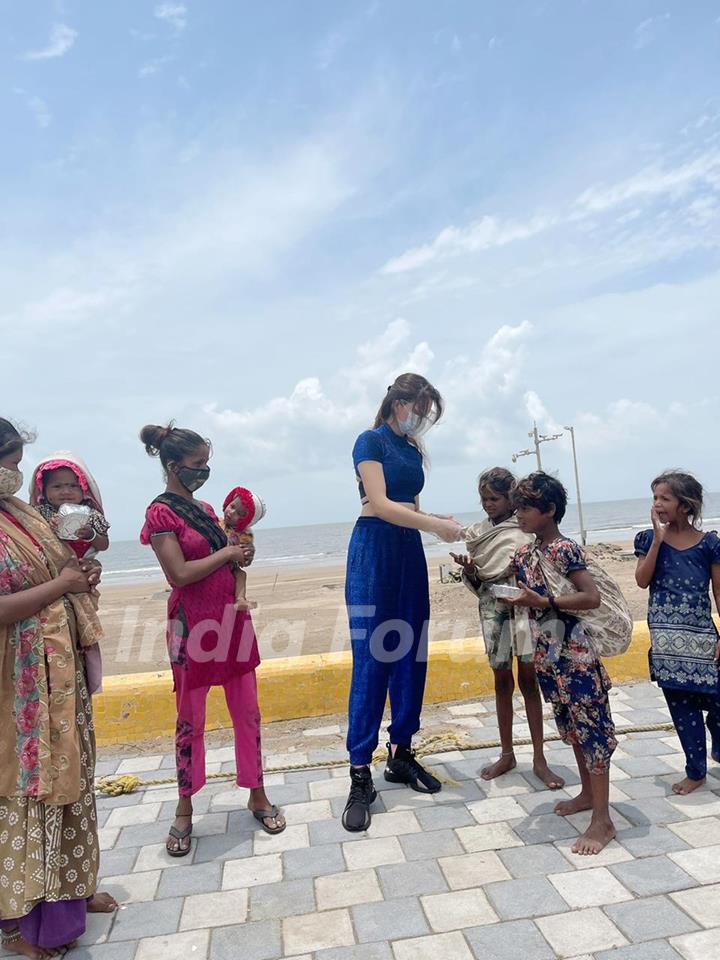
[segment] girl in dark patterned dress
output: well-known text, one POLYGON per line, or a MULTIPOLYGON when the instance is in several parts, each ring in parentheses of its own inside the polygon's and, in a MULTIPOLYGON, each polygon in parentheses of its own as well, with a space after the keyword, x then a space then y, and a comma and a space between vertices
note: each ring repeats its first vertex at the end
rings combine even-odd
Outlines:
POLYGON ((651 514, 652 528, 639 532, 635 539, 635 552, 638 557, 636 580, 639 586, 650 590, 648 614, 651 642, 649 656, 651 677, 662 689, 686 758, 686 777, 673 785, 675 794, 688 794, 705 783, 707 768, 707 750, 703 711, 707 713, 706 724, 711 736, 713 760, 720 763, 720 690, 718 661, 720 650, 718 632, 712 620, 709 587, 711 583, 716 605, 720 610, 720 539, 715 531, 704 533, 699 529, 703 498, 703 487, 692 475, 677 471, 667 471, 652 481, 653 503, 651 514))
POLYGON ((590 826, 571 848, 574 853, 589 855, 598 854, 615 836, 615 828, 609 813, 609 777, 610 761, 617 744, 608 698, 611 682, 577 614, 600 606, 600 594, 579 545, 561 534, 558 525, 565 513, 567 498, 565 488, 558 480, 542 472, 536 472, 518 483, 510 494, 521 531, 535 535, 535 542, 517 549, 514 560, 517 579, 523 591, 511 604, 530 608, 531 624, 536 641, 535 668, 543 698, 552 704, 557 727, 563 741, 573 747, 581 781, 581 792, 572 800, 559 802, 554 809, 559 816, 568 816, 583 810, 593 810, 590 826), (575 590, 552 595, 542 566, 549 567, 572 584, 575 590))

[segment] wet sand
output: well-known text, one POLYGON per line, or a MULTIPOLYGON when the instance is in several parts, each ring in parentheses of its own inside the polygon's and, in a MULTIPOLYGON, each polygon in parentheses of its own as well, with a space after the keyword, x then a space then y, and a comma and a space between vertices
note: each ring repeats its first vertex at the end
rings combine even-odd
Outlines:
MULTIPOLYGON (((248 597, 259 603, 253 617, 262 658, 308 655, 350 649, 344 598, 344 566, 325 567, 309 566, 257 567, 248 569, 248 597)), ((102 587, 100 613, 104 628, 103 656, 106 675, 166 670, 168 666, 164 635, 168 587, 162 580, 138 584, 102 587)), ((470 592, 460 583, 440 583, 439 567, 443 557, 431 557, 429 562, 432 617, 430 640, 444 640, 478 636, 479 630, 476 602, 470 592)), ((634 619, 643 620, 646 614, 647 592, 639 590, 634 581, 635 560, 629 544, 594 545, 590 550, 620 585, 628 600, 634 619)))

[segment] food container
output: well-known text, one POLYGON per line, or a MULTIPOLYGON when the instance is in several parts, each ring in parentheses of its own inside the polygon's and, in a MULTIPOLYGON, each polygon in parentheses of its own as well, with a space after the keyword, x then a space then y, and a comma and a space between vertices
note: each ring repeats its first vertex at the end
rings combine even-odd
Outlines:
POLYGON ((91 510, 89 506, 82 504, 62 504, 58 509, 57 534, 60 539, 67 540, 78 540, 77 534, 80 529, 87 526, 90 518, 91 510))
POLYGON ((522 590, 518 587, 497 584, 490 587, 490 591, 496 599, 515 599, 521 595, 522 590))

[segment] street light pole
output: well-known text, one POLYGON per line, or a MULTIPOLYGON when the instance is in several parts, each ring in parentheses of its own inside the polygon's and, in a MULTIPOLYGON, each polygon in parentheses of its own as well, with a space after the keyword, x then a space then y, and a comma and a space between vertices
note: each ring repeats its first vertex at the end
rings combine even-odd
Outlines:
POLYGON ((574 426, 565 426, 565 430, 569 431, 571 438, 576 488, 576 491, 581 541, 584 547, 587 541, 583 517, 582 505, 580 488, 578 464, 576 450, 574 426))
POLYGON ((534 442, 538 471, 542 471, 542 466, 540 450, 540 441, 535 420, 533 423, 533 431, 527 435, 532 438, 533 438, 534 442))

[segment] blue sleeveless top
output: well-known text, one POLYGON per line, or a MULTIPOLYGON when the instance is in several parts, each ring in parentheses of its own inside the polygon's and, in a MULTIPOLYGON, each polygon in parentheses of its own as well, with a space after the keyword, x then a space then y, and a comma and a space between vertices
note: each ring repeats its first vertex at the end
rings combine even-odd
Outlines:
POLYGON ((367 461, 374 461, 382 464, 388 499, 397 502, 411 503, 424 487, 424 475, 421 452, 406 437, 398 435, 385 423, 375 429, 367 430, 360 434, 355 443, 352 455, 359 486, 361 499, 365 499, 365 491, 357 469, 360 463, 367 461))

